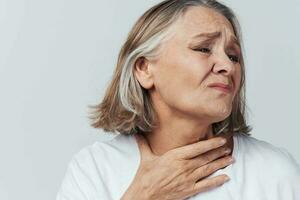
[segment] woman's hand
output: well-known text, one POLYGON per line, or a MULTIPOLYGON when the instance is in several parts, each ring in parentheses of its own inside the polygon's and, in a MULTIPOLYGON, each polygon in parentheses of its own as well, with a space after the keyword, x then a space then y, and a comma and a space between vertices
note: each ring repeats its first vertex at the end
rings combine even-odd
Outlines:
POLYGON ((223 145, 221 137, 214 138, 170 150, 161 156, 154 155, 145 138, 141 135, 135 134, 140 151, 141 159, 140 165, 132 183, 122 198, 122 200, 131 199, 129 200, 140 199, 138 200, 147 199, 174 200, 181 200, 222 185, 229 180, 228 176, 224 174, 211 178, 204 178, 221 168, 223 168, 234 162, 230 160, 231 156, 223 157, 231 152, 230 148, 226 153, 226 149, 223 145))

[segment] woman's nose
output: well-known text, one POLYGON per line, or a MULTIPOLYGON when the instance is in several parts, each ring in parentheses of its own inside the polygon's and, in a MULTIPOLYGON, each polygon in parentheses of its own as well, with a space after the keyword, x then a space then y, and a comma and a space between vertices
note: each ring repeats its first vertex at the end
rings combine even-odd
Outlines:
POLYGON ((216 55, 216 59, 214 63, 213 69, 212 69, 214 73, 218 74, 220 73, 225 75, 228 76, 233 74, 235 70, 235 65, 231 59, 225 54, 217 56, 216 55))

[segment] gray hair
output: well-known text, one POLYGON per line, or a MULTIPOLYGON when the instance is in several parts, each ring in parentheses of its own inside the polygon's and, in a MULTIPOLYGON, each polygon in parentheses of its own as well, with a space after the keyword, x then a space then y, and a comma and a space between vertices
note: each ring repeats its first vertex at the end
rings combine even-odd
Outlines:
MULTIPOLYGON (((242 46, 240 26, 236 17, 231 9, 215 0, 165 0, 146 11, 135 24, 120 52, 117 66, 114 77, 102 103, 94 107, 96 110, 92 118, 96 121, 91 125, 97 128, 102 128, 106 131, 118 131, 122 133, 133 133, 138 131, 149 132, 155 127, 156 122, 156 118, 150 98, 145 89, 139 83, 134 75, 134 67, 137 60, 142 57, 149 59, 154 59, 159 53, 159 49, 167 38, 171 35, 172 25, 180 17, 191 7, 200 6, 212 9, 221 14, 231 23, 235 35, 242 46)), ((242 74, 241 87, 235 100, 231 115, 226 119, 221 122, 213 124, 213 130, 216 135, 224 131, 231 132, 242 132, 246 133, 250 132, 250 127, 246 125, 245 118, 245 89, 244 85, 245 79, 245 73, 243 55, 241 52, 240 62, 242 70, 242 74)))

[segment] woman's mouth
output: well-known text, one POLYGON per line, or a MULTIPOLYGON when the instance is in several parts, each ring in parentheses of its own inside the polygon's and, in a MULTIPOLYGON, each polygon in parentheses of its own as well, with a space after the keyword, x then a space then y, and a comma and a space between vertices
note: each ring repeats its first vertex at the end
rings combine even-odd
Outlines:
POLYGON ((229 94, 227 93, 232 93, 233 89, 232 86, 228 85, 230 84, 218 83, 213 83, 208 85, 209 87, 223 92, 229 94))

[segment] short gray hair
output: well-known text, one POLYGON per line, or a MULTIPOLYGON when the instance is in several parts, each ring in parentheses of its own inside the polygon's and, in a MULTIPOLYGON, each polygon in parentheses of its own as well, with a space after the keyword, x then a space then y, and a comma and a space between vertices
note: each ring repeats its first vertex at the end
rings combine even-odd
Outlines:
MULTIPOLYGON (((235 35, 242 47, 240 26, 234 13, 231 9, 215 0, 166 0, 149 9, 141 16, 132 29, 120 52, 118 62, 113 79, 105 94, 103 101, 98 105, 91 107, 95 110, 91 118, 95 121, 91 125, 96 128, 102 128, 106 131, 114 132, 117 131, 125 134, 134 133, 139 131, 146 132, 151 132, 156 125, 157 118, 147 91, 139 83, 134 75, 134 67, 137 60, 143 57, 150 59, 154 58, 158 55, 160 47, 163 43, 170 35, 171 25, 191 7, 197 6, 201 6, 212 9, 221 14, 231 23, 235 35)), ((225 132, 244 132, 246 135, 252 129, 246 124, 245 115, 245 72, 243 55, 241 52, 240 62, 242 71, 241 86, 233 103, 232 113, 223 121, 213 124, 213 130, 215 135, 225 132)))

